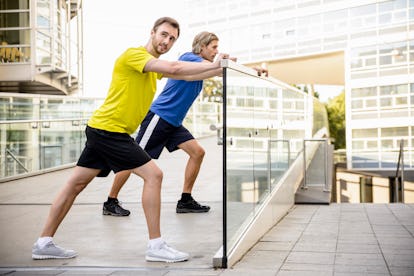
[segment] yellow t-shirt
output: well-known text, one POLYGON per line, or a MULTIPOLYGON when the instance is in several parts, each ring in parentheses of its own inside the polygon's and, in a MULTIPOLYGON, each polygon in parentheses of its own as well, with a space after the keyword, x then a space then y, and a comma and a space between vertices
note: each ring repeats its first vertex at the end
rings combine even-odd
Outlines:
POLYGON ((104 102, 93 114, 88 122, 89 126, 95 128, 113 132, 125 133, 132 134, 138 127, 147 113, 152 102, 156 91, 156 85, 157 79, 162 79, 162 74, 153 72, 143 73, 144 67, 149 60, 154 58, 143 46, 136 48, 129 48, 116 60, 112 76, 112 79, 108 94, 104 102))

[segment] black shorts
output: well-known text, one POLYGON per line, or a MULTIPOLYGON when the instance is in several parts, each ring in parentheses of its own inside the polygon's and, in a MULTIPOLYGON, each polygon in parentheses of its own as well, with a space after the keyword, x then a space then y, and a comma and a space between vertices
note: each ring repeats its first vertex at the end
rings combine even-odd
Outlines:
POLYGON ((172 125, 158 116, 158 115, 150 111, 149 111, 140 126, 140 128, 136 138, 137 143, 149 154, 152 158, 157 159, 160 155, 165 146, 169 152, 177 150, 179 145, 189 140, 194 139, 193 135, 182 125, 177 127, 172 125))
POLYGON ((77 163, 78 166, 102 170, 97 177, 104 177, 108 175, 111 170, 115 173, 120 171, 133 169, 141 166, 150 161, 151 157, 137 144, 131 136, 126 133, 118 133, 97 129, 87 126, 85 131, 87 139, 84 149, 77 163))

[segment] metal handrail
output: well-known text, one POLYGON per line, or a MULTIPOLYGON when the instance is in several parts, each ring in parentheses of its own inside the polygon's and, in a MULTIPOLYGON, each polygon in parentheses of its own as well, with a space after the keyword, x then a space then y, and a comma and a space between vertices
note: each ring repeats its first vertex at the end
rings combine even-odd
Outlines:
POLYGON ((309 141, 315 141, 324 142, 324 170, 323 168, 324 174, 324 181, 325 179, 324 188, 324 192, 330 192, 329 181, 328 176, 329 178, 328 171, 328 140, 327 138, 315 139, 303 139, 303 161, 304 159, 303 174, 304 174, 303 183, 301 187, 303 189, 308 189, 307 180, 307 172, 306 151, 306 142, 309 141))
POLYGON ((401 202, 404 203, 404 149, 404 140, 401 140, 400 143, 400 147, 399 154, 398 158, 397 165, 395 180, 395 202, 399 202, 399 186, 400 184, 398 178, 399 177, 400 165, 401 163, 401 202))
POLYGON ((24 165, 21 161, 19 161, 15 155, 8 149, 5 150, 6 154, 7 154, 13 158, 11 159, 14 159, 15 160, 17 164, 21 166, 25 172, 29 172, 29 171, 24 165))
POLYGON ((72 118, 56 119, 39 119, 33 120, 34 119, 23 120, 2 120, 0 121, 0 125, 18 124, 25 123, 33 123, 38 124, 43 123, 58 122, 77 121, 86 121, 90 118, 88 117, 80 117, 76 118, 72 118))

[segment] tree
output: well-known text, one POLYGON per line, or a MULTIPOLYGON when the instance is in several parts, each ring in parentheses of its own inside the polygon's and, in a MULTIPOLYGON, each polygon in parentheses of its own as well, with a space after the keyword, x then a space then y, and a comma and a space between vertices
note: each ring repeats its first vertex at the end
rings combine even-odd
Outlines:
POLYGON ((207 101, 212 102, 220 102, 222 101, 223 91, 223 85, 221 80, 216 78, 210 78, 205 80, 204 80, 203 84, 202 99, 207 99, 207 101))
POLYGON ((328 116, 330 136, 334 139, 334 143, 335 149, 342 149, 346 148, 345 125, 345 91, 342 91, 341 93, 332 99, 329 99, 325 105, 327 110, 328 116))

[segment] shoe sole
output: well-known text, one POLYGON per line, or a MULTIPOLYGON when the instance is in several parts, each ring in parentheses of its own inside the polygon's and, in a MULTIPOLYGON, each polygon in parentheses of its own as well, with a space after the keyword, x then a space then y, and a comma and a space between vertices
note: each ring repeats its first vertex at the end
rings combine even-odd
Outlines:
POLYGON ((172 263, 179 262, 183 262, 188 260, 188 258, 175 259, 175 260, 159 258, 155 257, 152 257, 146 256, 146 261, 153 262, 163 262, 172 263))
POLYGON ((76 254, 72 256, 62 256, 46 255, 42 255, 32 254, 32 259, 36 260, 53 259, 68 259, 73 258, 77 256, 77 254, 76 254))
POLYGON ((187 209, 178 209, 177 207, 176 212, 177 213, 205 213, 209 211, 210 209, 205 210, 201 210, 187 209))
POLYGON ((114 213, 106 210, 103 210, 103 215, 118 216, 118 217, 123 216, 129 216, 129 214, 124 214, 126 215, 114 213))

